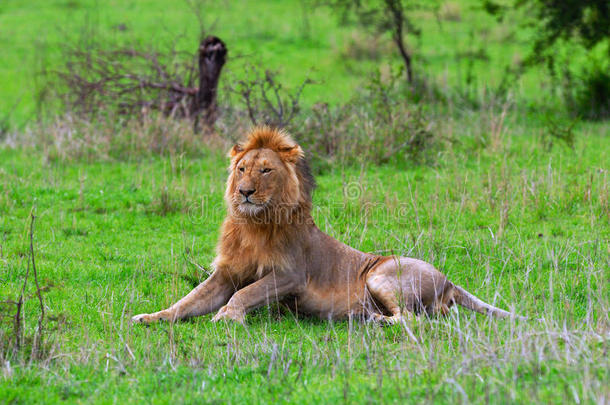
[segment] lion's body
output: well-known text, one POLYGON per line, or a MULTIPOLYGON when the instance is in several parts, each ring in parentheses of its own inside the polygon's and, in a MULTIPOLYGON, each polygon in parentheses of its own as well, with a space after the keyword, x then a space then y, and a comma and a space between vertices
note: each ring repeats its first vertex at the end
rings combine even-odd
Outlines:
POLYGON ((311 218, 311 196, 314 184, 300 147, 282 132, 260 127, 251 133, 246 145, 233 147, 231 166, 225 197, 229 212, 223 224, 212 275, 185 297, 168 309, 151 314, 136 315, 133 320, 147 323, 161 319, 174 320, 201 315, 220 309, 213 320, 228 319, 242 321, 248 311, 273 301, 283 301, 295 310, 327 319, 354 316, 394 322, 410 312, 445 313, 453 303, 457 303, 476 311, 504 317, 511 314, 483 302, 452 283, 430 264, 416 259, 394 256, 388 257, 360 252, 338 241, 319 230, 311 218))

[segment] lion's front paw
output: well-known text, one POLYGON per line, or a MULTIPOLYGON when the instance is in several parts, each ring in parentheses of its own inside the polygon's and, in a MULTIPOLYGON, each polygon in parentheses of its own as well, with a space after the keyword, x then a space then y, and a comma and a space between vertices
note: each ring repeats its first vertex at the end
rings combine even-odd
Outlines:
POLYGON ((132 323, 139 323, 148 324, 154 321, 152 320, 150 314, 139 314, 134 316, 131 319, 132 323))
POLYGON ((223 320, 229 320, 244 324, 245 314, 243 310, 240 310, 234 307, 223 306, 218 312, 212 319, 213 322, 217 322, 223 320))

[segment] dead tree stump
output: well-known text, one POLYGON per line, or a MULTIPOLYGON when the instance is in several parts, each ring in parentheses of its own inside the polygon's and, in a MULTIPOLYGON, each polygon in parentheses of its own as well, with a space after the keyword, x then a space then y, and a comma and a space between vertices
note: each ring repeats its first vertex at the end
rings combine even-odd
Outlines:
POLYGON ((209 36, 200 43, 199 50, 199 87, 194 105, 195 129, 198 130, 200 118, 206 127, 211 127, 217 119, 217 104, 216 100, 218 83, 221 71, 226 61, 228 51, 224 42, 217 37, 213 36, 209 36))

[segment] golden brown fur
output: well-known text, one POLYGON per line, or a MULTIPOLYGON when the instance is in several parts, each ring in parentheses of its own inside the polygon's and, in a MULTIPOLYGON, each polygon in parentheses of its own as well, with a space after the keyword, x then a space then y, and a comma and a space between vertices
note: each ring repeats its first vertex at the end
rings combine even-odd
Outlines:
POLYGON ((315 185, 302 150, 285 132, 265 127, 253 129, 245 143, 232 147, 230 170, 226 191, 227 216, 223 224, 212 275, 187 295, 169 308, 152 314, 141 314, 134 317, 134 321, 147 323, 162 319, 171 321, 205 314, 218 310, 213 320, 229 319, 243 322, 246 312, 273 301, 283 301, 297 311, 316 315, 323 318, 339 318, 349 316, 358 316, 394 323, 410 312, 446 313, 452 304, 457 303, 476 311, 506 318, 511 314, 483 302, 452 283, 431 265, 420 260, 397 256, 385 257, 361 252, 345 245, 320 231, 311 218, 312 194, 315 185))

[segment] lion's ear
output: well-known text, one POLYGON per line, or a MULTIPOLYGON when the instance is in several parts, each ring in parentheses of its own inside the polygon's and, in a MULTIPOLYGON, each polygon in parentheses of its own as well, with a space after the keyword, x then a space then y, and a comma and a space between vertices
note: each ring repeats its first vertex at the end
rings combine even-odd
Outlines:
POLYGON ((295 145, 291 147, 287 147, 280 149, 279 153, 281 158, 286 162, 295 163, 305 155, 302 149, 299 145, 295 145))
POLYGON ((229 157, 231 157, 231 158, 237 155, 238 153, 243 152, 243 147, 239 144, 235 144, 231 149, 229 152, 229 157))

